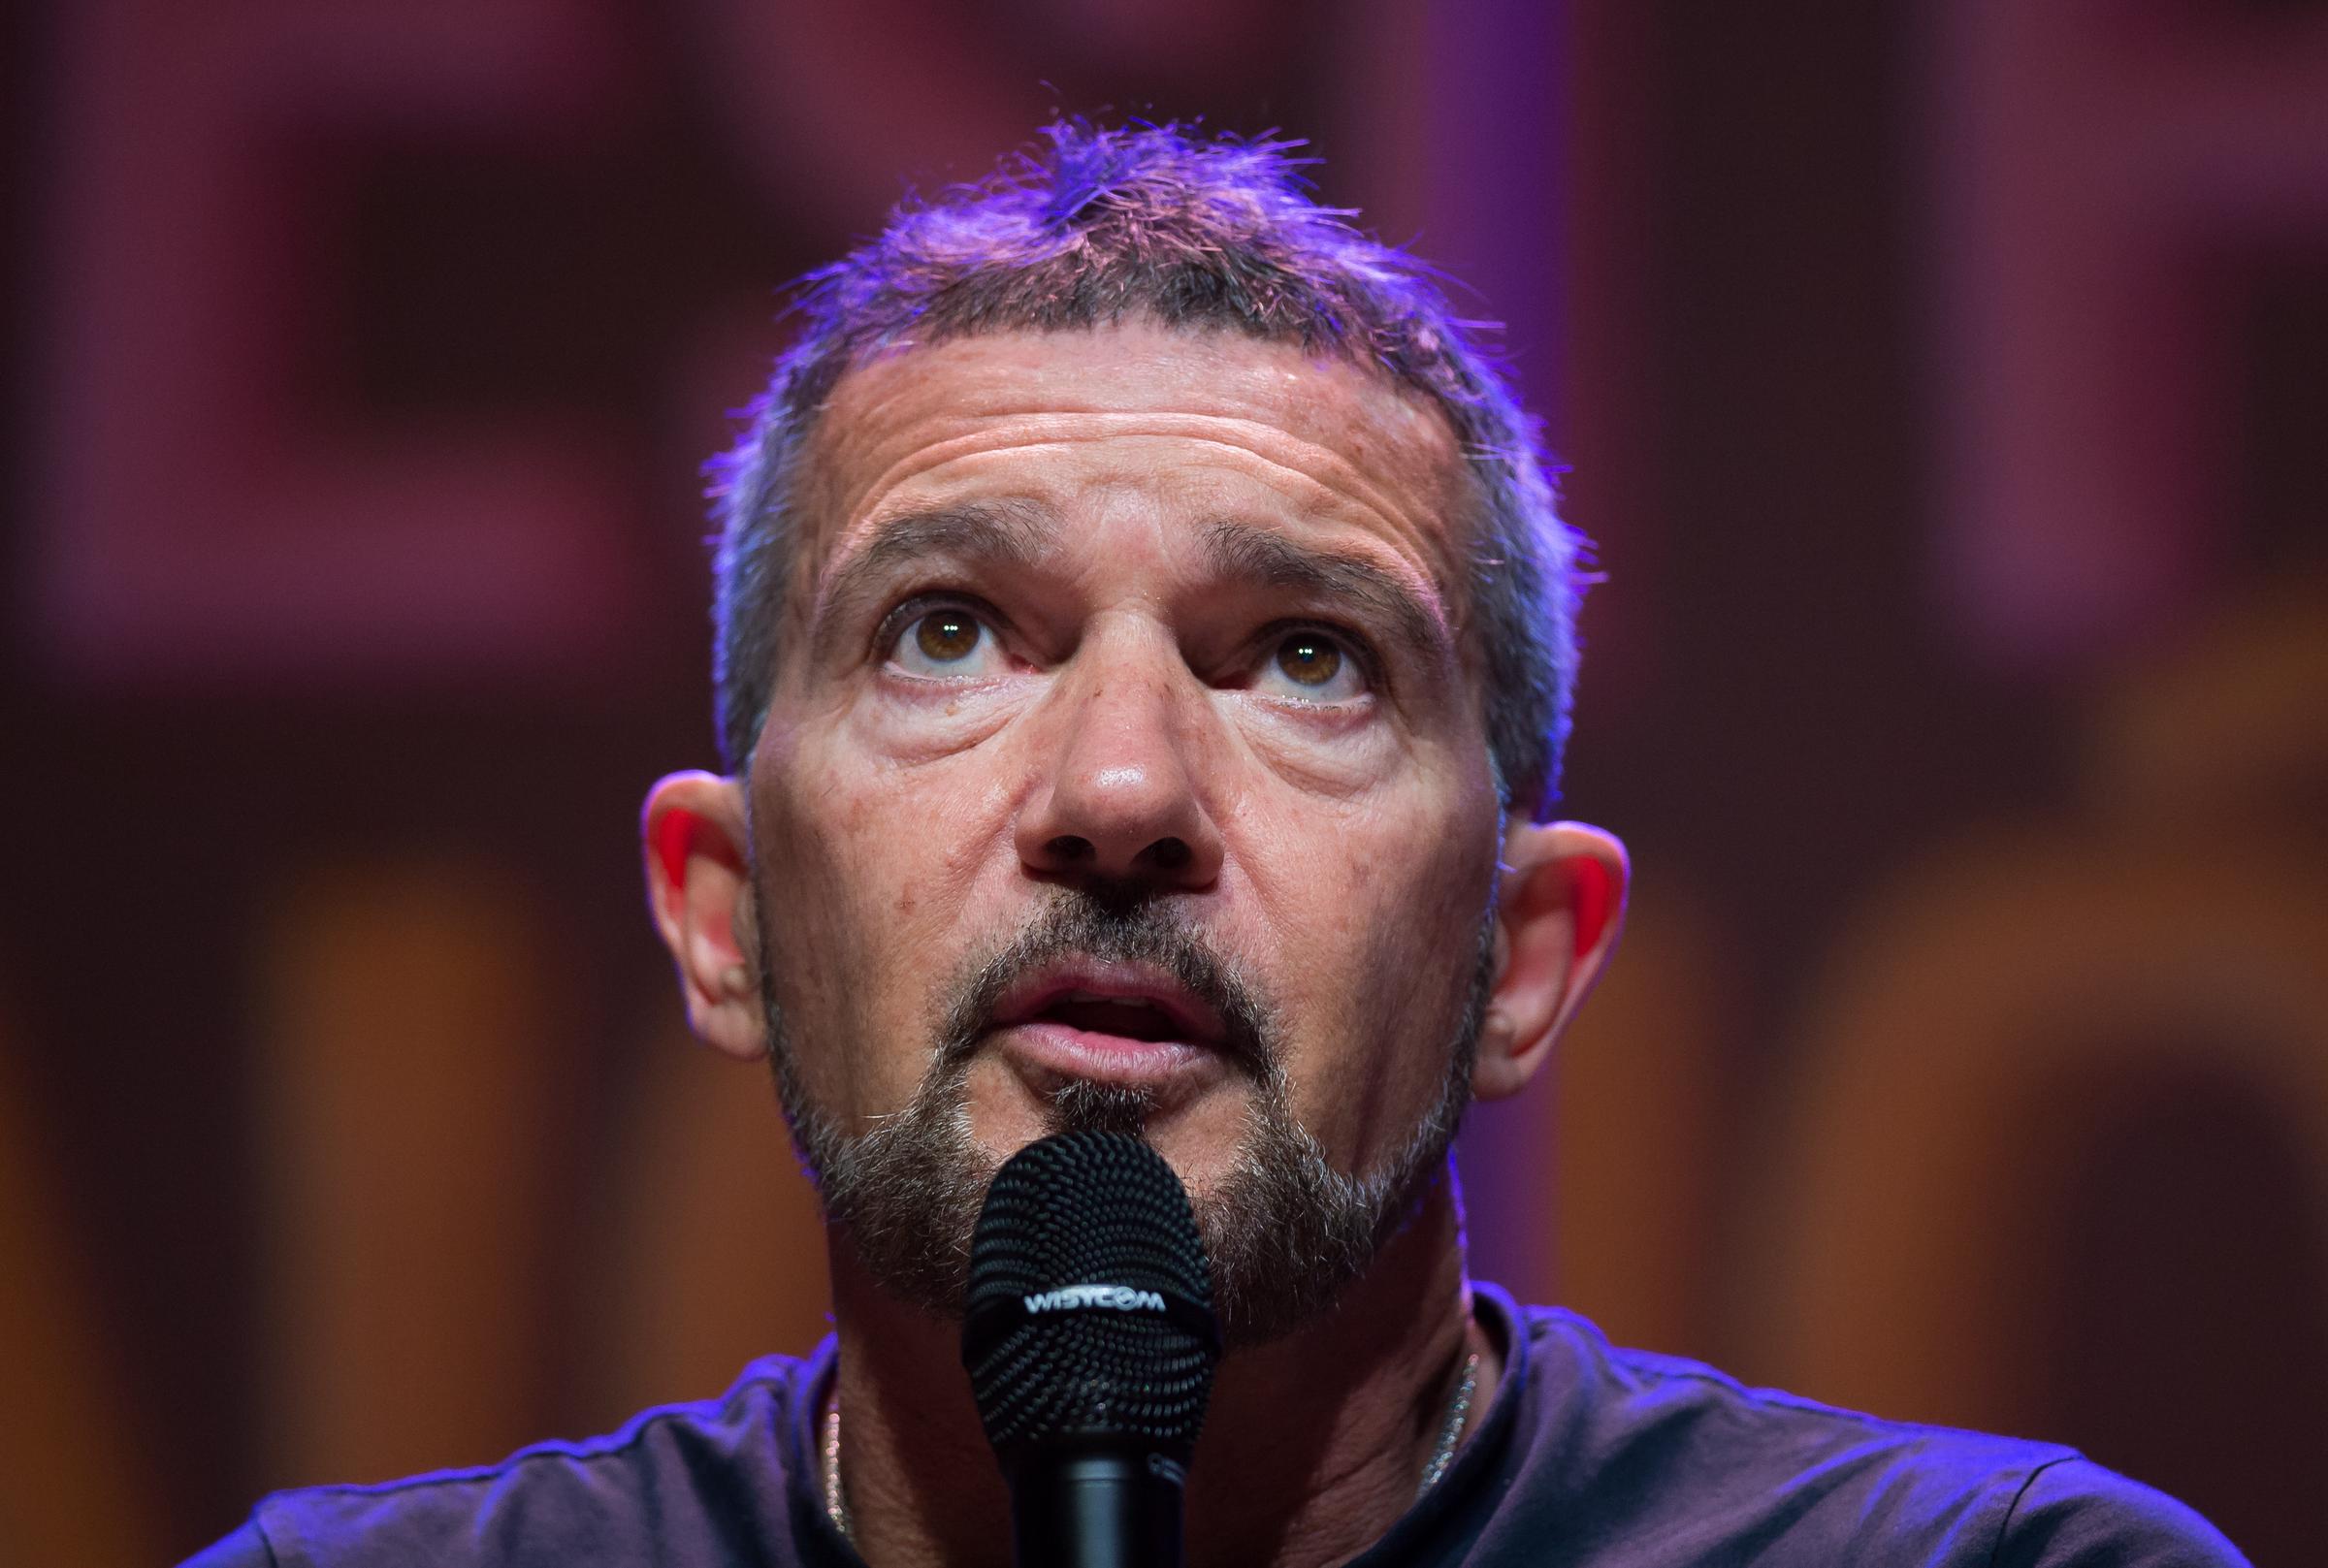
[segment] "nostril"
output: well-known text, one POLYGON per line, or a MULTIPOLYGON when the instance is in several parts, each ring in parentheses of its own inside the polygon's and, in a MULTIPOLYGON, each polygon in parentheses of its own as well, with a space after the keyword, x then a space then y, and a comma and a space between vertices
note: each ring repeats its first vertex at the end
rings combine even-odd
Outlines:
POLYGON ((1051 840, 1046 847, 1048 852, 1061 862, 1073 863, 1095 858, 1096 850, 1090 840, 1075 835, 1061 835, 1051 840))
POLYGON ((1193 859, 1193 851, 1184 841, 1177 837, 1168 837, 1158 841, 1148 848, 1146 856, 1157 870, 1176 872, 1186 869, 1193 859))

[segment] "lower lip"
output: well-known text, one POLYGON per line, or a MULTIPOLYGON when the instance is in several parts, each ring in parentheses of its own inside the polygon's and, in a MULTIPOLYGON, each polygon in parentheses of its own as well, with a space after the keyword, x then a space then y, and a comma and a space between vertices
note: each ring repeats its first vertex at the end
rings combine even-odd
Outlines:
POLYGON ((1147 1040, 1081 1029, 1067 1024, 1041 1020, 1006 1027, 994 1036, 1010 1055, 1049 1075, 1137 1087, 1159 1087, 1221 1070, 1222 1055, 1211 1047, 1180 1040, 1147 1040))

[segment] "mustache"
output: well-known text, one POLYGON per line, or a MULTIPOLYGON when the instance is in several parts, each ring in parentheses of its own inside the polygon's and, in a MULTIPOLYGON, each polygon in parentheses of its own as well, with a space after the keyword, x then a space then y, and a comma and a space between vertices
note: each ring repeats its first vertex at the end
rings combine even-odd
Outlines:
POLYGON ((1147 964, 1162 971, 1216 1013, 1222 1022, 1221 1049, 1232 1062, 1259 1079, 1280 1073, 1279 1036, 1273 1009, 1238 967, 1153 901, 1120 899, 1087 888, 1065 888, 1003 947, 972 967, 956 984, 938 1035, 934 1066, 942 1072, 963 1068, 995 1023, 994 1012, 1002 997, 1028 973, 1071 957, 1147 964))

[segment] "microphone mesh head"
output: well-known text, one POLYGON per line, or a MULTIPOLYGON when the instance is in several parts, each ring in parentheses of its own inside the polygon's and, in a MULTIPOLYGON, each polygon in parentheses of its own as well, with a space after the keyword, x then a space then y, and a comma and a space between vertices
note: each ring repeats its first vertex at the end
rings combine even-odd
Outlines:
POLYGON ((1218 1349, 1211 1328, 1212 1294, 1209 1267, 1185 1191, 1165 1160, 1140 1139, 1120 1134, 1084 1132, 1038 1139, 1004 1164, 992 1182, 974 1234, 967 1295, 964 1359, 987 1439, 1006 1456, 1023 1446, 1068 1436, 1144 1440, 1184 1463, 1203 1422, 1218 1349), (1097 1285, 1168 1295, 1196 1307, 1196 1313, 1107 1310, 1018 1311, 1025 1298, 1070 1287, 1097 1285), (983 1346, 976 1330, 983 1307, 1013 1325, 983 1346))

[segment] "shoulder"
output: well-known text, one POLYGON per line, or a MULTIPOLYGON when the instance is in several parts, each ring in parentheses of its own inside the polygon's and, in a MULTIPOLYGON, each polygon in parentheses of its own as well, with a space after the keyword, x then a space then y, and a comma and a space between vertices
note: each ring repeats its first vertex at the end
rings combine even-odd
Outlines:
POLYGON ((2197 1516, 2167 1497, 2097 1466, 2067 1447, 1882 1418, 1747 1384, 1701 1362, 1614 1346, 1588 1321, 1564 1310, 1530 1307, 1515 1313, 1533 1374, 1529 1441, 1569 1457, 1568 1495, 1594 1512, 1682 1538, 1709 1555, 1749 1547, 1775 1562, 1833 1560, 2045 1564, 2152 1559, 2119 1554, 2150 1540, 2172 1544, 2176 1561, 2237 1564, 2243 1560, 2197 1516), (2101 1555, 2081 1558, 2086 1542, 2101 1555))
POLYGON ((531 1446, 493 1465, 437 1472, 376 1485, 321 1486, 275 1493, 261 1501, 246 1525, 185 1568, 330 1564, 340 1568, 418 1562, 493 1565, 639 1561, 680 1547, 682 1560, 721 1560, 716 1544, 740 1524, 778 1539, 788 1534, 788 1454, 819 1363, 770 1357, 755 1363, 717 1400, 652 1408, 605 1437, 531 1446))
POLYGON ((275 1560, 253 1519, 182 1564, 179 1568, 275 1568, 275 1560))
POLYGON ((1999 1568, 2020 1564, 2066 1568, 2078 1564, 2209 1568, 2246 1568, 2247 1558, 2204 1518, 2174 1498, 2081 1456, 2071 1456, 2047 1465, 2031 1475, 2017 1500, 1996 1561, 1999 1568))
POLYGON ((1829 1405, 1778 1389, 1754 1386, 1697 1360, 1613 1345, 1587 1320, 1562 1309, 1532 1307, 1523 1310, 1532 1359, 1567 1420, 1581 1424, 1585 1440, 1611 1448, 1642 1447, 1669 1455, 1676 1465, 1707 1465, 1706 1481, 1732 1470, 1750 1471, 1759 1483, 1779 1476, 1804 1487, 1833 1487, 1856 1481, 1945 1489, 2007 1488, 2006 1501, 2038 1467, 2076 1456, 2072 1448, 1894 1420, 1829 1405))

